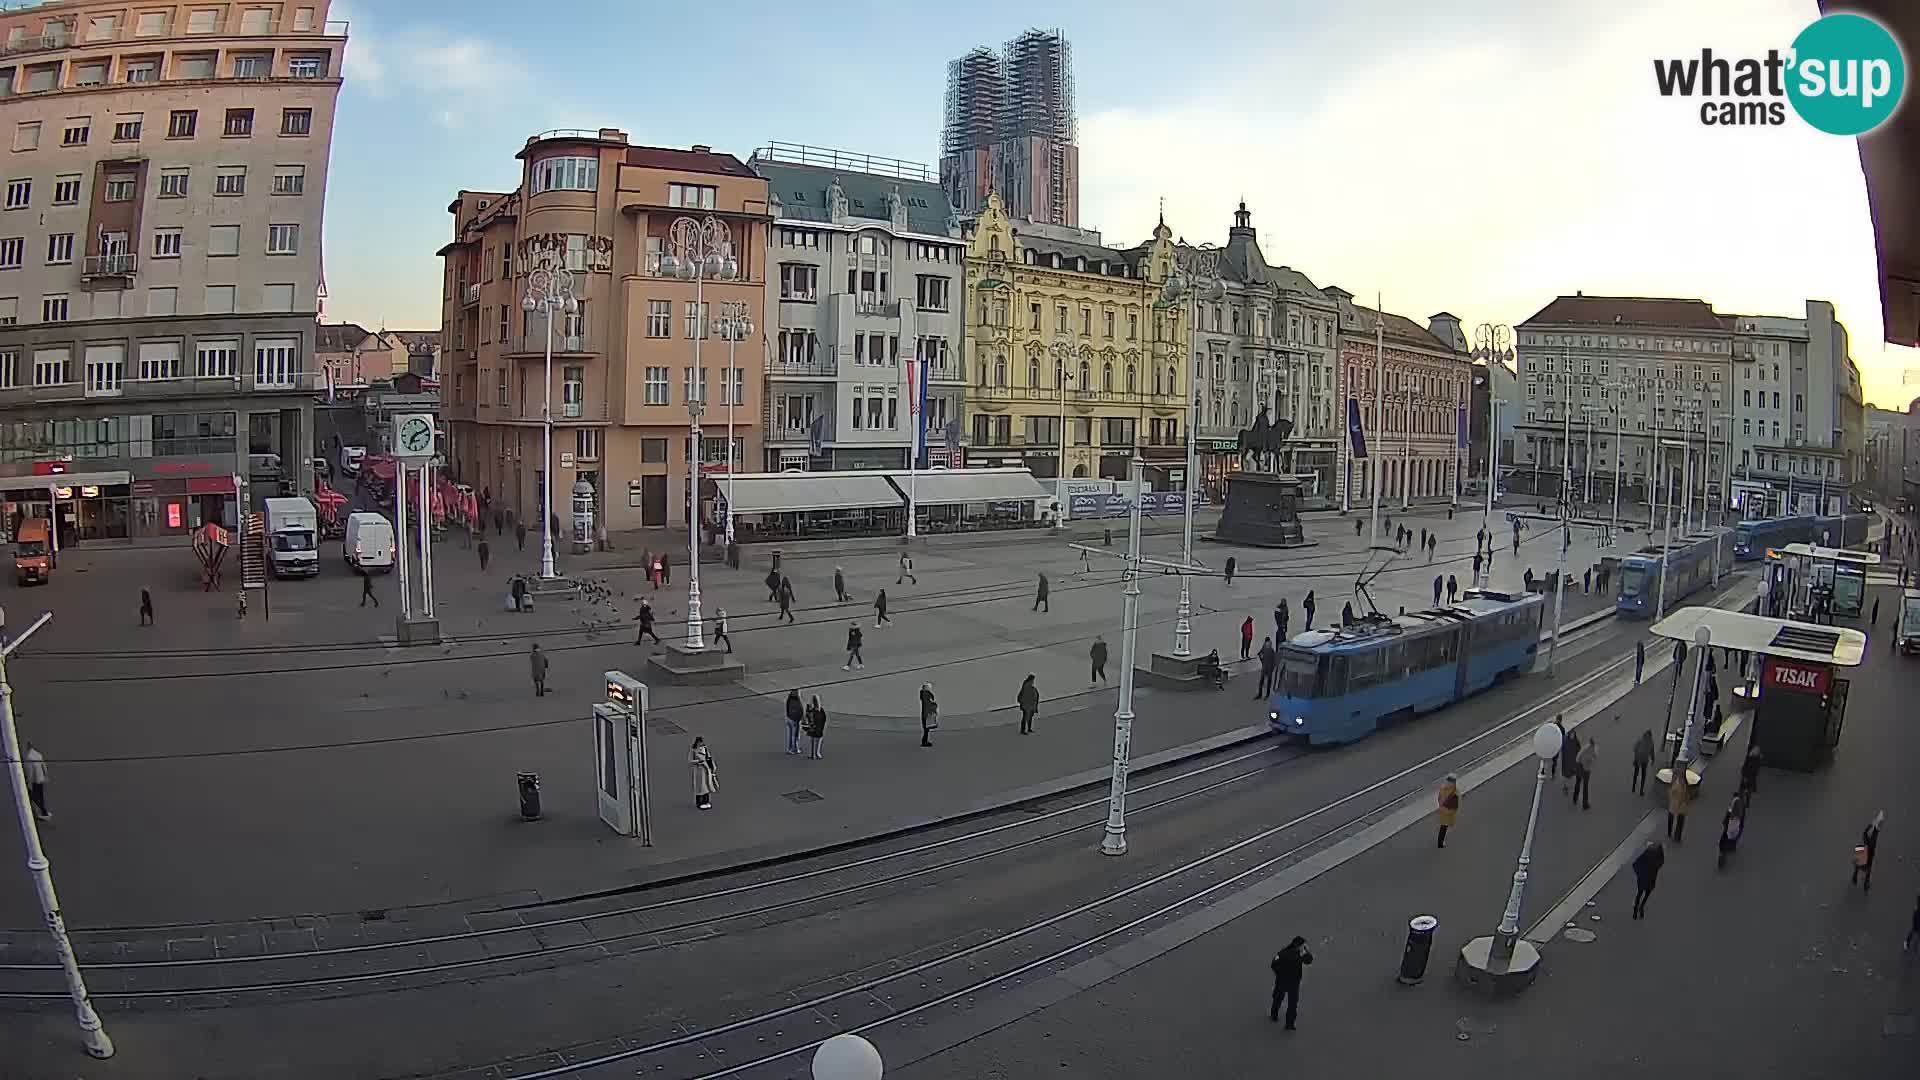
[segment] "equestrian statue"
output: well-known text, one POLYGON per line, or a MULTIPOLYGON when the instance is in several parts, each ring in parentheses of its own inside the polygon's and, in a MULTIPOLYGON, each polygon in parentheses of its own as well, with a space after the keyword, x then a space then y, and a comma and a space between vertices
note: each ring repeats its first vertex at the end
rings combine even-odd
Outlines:
POLYGON ((1259 411, 1252 427, 1239 431, 1239 443, 1243 469, 1277 473, 1282 447, 1293 431, 1293 421, 1285 419, 1270 423, 1267 410, 1264 405, 1259 411))

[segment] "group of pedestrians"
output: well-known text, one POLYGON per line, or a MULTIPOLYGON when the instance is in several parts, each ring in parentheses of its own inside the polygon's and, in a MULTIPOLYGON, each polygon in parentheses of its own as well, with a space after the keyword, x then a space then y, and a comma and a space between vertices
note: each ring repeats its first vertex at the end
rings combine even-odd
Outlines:
POLYGON ((818 695, 811 695, 810 701, 803 706, 797 689, 790 691, 785 703, 786 733, 786 754, 798 755, 803 753, 798 741, 803 732, 809 740, 809 748, 805 752, 811 760, 823 759, 822 747, 828 717, 818 695))

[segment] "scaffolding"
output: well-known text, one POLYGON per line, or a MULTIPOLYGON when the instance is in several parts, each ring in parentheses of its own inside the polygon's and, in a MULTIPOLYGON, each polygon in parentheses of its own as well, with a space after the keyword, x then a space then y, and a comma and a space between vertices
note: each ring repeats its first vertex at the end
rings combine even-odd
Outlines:
POLYGON ((1065 144, 1075 142, 1077 137, 1070 44, 1061 31, 1031 28, 1006 43, 1003 50, 1004 102, 999 131, 1002 139, 1033 137, 1065 144))
POLYGON ((1070 225, 1077 224, 1077 127, 1070 45, 1062 31, 1030 28, 1007 42, 999 52, 979 46, 949 63, 940 175, 951 201, 964 212, 977 212, 987 189, 999 190, 1015 217, 1070 225))
POLYGON ((978 47, 949 63, 942 147, 943 156, 959 155, 991 146, 997 139, 1006 97, 1006 85, 1001 57, 987 47, 978 47))

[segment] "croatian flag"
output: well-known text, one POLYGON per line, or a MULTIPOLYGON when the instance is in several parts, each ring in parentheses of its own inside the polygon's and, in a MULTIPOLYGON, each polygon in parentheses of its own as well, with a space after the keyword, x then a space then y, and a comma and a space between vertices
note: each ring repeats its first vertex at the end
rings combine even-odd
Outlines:
POLYGON ((927 360, 922 358, 909 363, 906 367, 908 402, 912 428, 911 454, 915 468, 925 467, 925 420, 927 384, 927 360))

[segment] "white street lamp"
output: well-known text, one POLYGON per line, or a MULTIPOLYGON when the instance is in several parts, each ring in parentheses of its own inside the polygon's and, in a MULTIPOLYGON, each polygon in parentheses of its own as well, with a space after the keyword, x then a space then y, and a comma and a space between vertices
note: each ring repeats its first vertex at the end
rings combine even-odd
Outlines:
MULTIPOLYGON (((690 541, 689 584, 685 648, 694 651, 704 650, 699 574, 699 490, 703 453, 700 421, 705 405, 705 378, 700 363, 701 340, 707 335, 703 289, 705 280, 731 281, 738 277, 739 265, 728 226, 712 215, 703 218, 681 217, 672 221, 667 252, 660 258, 661 273, 667 276, 695 282, 694 317, 689 321, 694 331, 692 369, 687 381, 691 454, 687 520, 690 541)), ((730 434, 728 457, 732 457, 730 434)))
POLYGON ((1533 981, 1541 957, 1536 947, 1520 938, 1519 921, 1541 803, 1551 761, 1560 753, 1564 734, 1554 723, 1542 723, 1532 735, 1532 750, 1537 759, 1536 782, 1523 842, 1503 916, 1494 935, 1474 938, 1463 947, 1455 973, 1464 982, 1496 993, 1521 988, 1533 981))
POLYGON ((545 391, 542 408, 543 432, 543 459, 541 505, 541 551, 540 576, 544 581, 556 578, 552 530, 554 488, 553 467, 553 421, 551 406, 554 312, 559 311, 570 315, 578 310, 578 302, 573 292, 573 274, 564 266, 561 254, 550 249, 539 256, 541 263, 529 272, 521 306, 525 312, 543 311, 545 320, 545 391))
POLYGON ((728 342, 728 372, 722 383, 723 394, 727 400, 727 479, 726 494, 727 510, 724 523, 726 543, 731 544, 734 538, 733 500, 734 496, 733 479, 739 465, 735 447, 734 422, 734 408, 742 394, 742 383, 739 370, 735 365, 735 349, 738 341, 748 337, 754 332, 754 325, 747 314, 747 304, 739 301, 729 301, 721 305, 720 313, 715 320, 715 328, 728 342))
MULTIPOLYGON (((1202 300, 1217 301, 1226 293, 1218 272, 1219 251, 1208 244, 1200 244, 1185 256, 1176 251, 1174 268, 1163 288, 1163 306, 1170 308, 1188 299, 1189 351, 1197 356, 1197 335, 1199 320, 1199 304, 1202 300)), ((1197 485, 1197 455, 1196 432, 1201 407, 1198 380, 1189 376, 1190 391, 1187 421, 1182 561, 1189 566, 1193 563, 1193 530, 1197 485)), ((1173 656, 1184 658, 1191 655, 1191 575, 1182 571, 1173 656)))
POLYGON ((1483 361, 1489 369, 1484 377, 1487 381, 1489 402, 1487 489, 1483 526, 1489 533, 1489 549, 1491 545, 1491 520, 1497 476, 1496 434, 1498 429, 1497 419, 1499 404, 1496 385, 1493 380, 1492 369, 1495 364, 1503 364, 1512 359, 1512 330, 1508 325, 1486 323, 1476 327, 1474 357, 1483 361))
POLYGON ((812 1059, 810 1070, 813 1080, 882 1080, 885 1070, 883 1061, 877 1049, 867 1040, 859 1035, 843 1033, 832 1037, 819 1044, 812 1059))

